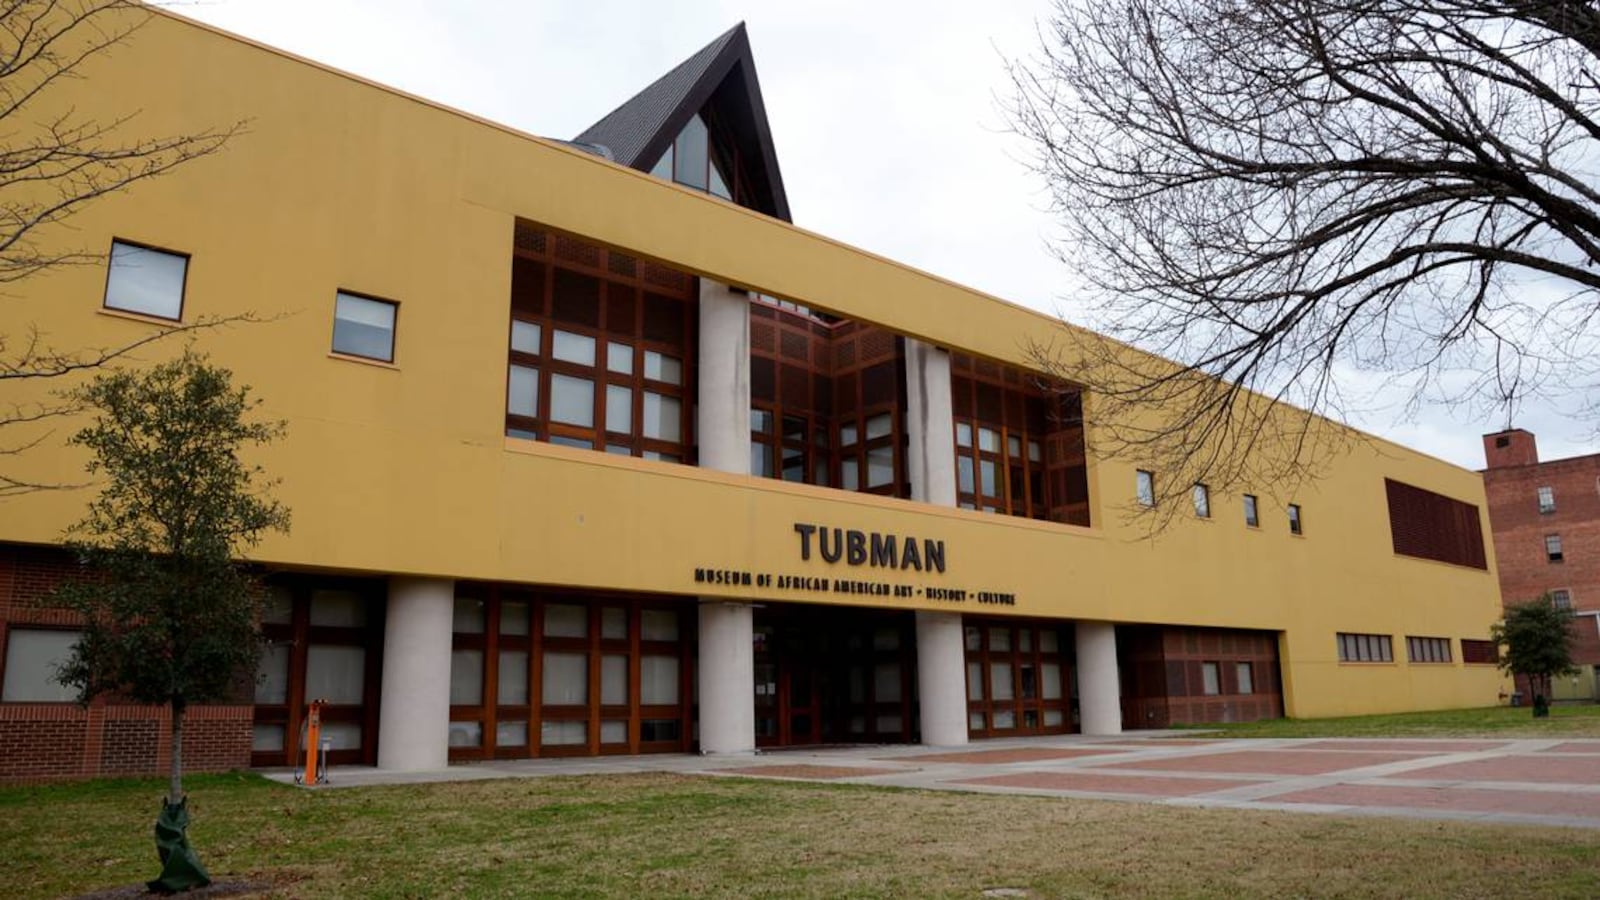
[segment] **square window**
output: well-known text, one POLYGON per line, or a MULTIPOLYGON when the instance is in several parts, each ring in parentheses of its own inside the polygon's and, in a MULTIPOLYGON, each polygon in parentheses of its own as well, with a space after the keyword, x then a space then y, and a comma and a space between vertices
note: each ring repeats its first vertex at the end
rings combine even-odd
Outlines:
POLYGON ((1211 514, 1209 504, 1209 490, 1206 485, 1197 483, 1194 487, 1192 492, 1195 511, 1197 516, 1203 518, 1210 518, 1211 514))
POLYGON ((1564 560, 1564 556, 1561 538, 1559 534, 1545 535, 1545 548, 1548 562, 1560 562, 1564 560))
POLYGON ((1553 513, 1556 508, 1553 486, 1541 486, 1537 488, 1538 507, 1541 514, 1546 514, 1553 513))
POLYGON ((682 365, 680 360, 654 351, 647 350, 644 355, 644 377, 648 379, 681 386, 682 380, 682 365))
POLYGON ((1259 527, 1258 505, 1257 496, 1249 494, 1244 494, 1243 499, 1245 522, 1247 526, 1252 528, 1259 527))
POLYGON ((392 363, 394 356, 394 344, 397 304, 390 301, 374 299, 340 291, 336 295, 335 317, 332 348, 334 352, 392 363))
POLYGON ((594 383, 589 380, 556 373, 551 375, 550 390, 550 417, 552 421, 587 428, 594 426, 594 383))
POLYGON ((511 347, 513 351, 535 355, 540 354, 542 334, 542 326, 536 323, 513 320, 511 328, 511 347))
POLYGON ((1146 507, 1155 507, 1155 495, 1153 477, 1153 473, 1145 470, 1136 470, 1136 494, 1139 505, 1146 507))
POLYGON ((76 690, 62 685, 56 680, 57 672, 71 657, 73 646, 82 635, 75 631, 11 628, 7 637, 4 680, 0 688, 0 700, 7 702, 71 702, 77 699, 76 690))
POLYGON ((1204 695, 1212 696, 1220 694, 1220 664, 1215 662, 1203 662, 1201 666, 1202 682, 1202 691, 1204 695))
POLYGON ((1557 589, 1550 592, 1553 604, 1557 609, 1571 610, 1572 606, 1570 591, 1565 589, 1557 589))
POLYGON ((958 446, 963 447, 970 447, 972 443, 973 430, 971 425, 966 423, 956 423, 956 441, 958 446))
POLYGON ((181 320, 188 256, 113 240, 110 256, 104 307, 174 320, 181 320))
POLYGON ((1298 504, 1289 504, 1288 509, 1288 513, 1290 532, 1295 535, 1303 535, 1303 524, 1301 508, 1298 504))
POLYGON ((634 356, 632 347, 626 344, 613 341, 608 343, 607 354, 607 366, 609 371, 621 374, 633 374, 634 356))

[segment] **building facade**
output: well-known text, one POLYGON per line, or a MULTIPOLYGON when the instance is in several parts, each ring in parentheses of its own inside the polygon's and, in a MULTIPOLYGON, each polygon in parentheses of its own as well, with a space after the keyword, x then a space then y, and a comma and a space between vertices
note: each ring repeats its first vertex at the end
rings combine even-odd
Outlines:
POLYGON ((1535 435, 1520 428, 1483 436, 1486 465, 1483 475, 1503 597, 1508 606, 1550 593, 1557 605, 1572 610, 1575 616, 1573 650, 1579 674, 1554 680, 1551 686, 1554 700, 1592 701, 1597 698, 1596 683, 1600 668, 1600 454, 1540 462, 1535 435))
MULTIPOLYGON (((1095 454, 1094 393, 1035 372, 1023 348, 1066 325, 792 226, 744 27, 734 28, 568 143, 523 134, 160 12, 148 25, 50 100, 104 120, 137 106, 139 128, 177 134, 248 119, 250 128, 218 154, 86 208, 72 223, 102 261, 29 278, 5 312, 7 333, 30 324, 70 346, 113 346, 168 327, 250 313, 258 322, 203 331, 199 345, 253 388, 289 435, 257 455, 295 516, 292 533, 267 539, 254 557, 271 584, 259 680, 233 704, 198 710, 201 766, 294 764, 307 701, 324 698, 335 761, 411 770, 471 759, 675 751, 742 753, 762 747, 854 741, 959 745, 976 738, 1493 704, 1501 681, 1483 646, 1500 604, 1478 475, 1375 439, 1355 441, 1292 495, 1269 483, 1227 497, 1196 485, 1195 503, 1153 536, 1136 510, 1158 471, 1148 461, 1095 454)), ((73 640, 71 618, 36 602, 73 564, 56 545, 85 504, 83 492, 44 492, 11 499, 0 513, 0 779, 87 775, 155 768, 161 712, 100 698, 85 708, 66 702, 47 674, 73 640)), ((48 484, 80 480, 85 457, 56 441, 18 459, 17 476, 48 484)), ((159 342, 140 361, 178 351, 159 342)))

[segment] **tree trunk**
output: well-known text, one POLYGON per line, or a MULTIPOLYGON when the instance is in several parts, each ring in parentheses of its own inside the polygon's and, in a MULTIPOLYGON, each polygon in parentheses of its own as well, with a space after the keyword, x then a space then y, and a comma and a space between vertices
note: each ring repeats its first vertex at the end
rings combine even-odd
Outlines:
POLYGON ((174 805, 181 803, 184 796, 182 781, 182 749, 183 721, 185 710, 185 704, 174 701, 171 707, 169 786, 168 802, 174 805))

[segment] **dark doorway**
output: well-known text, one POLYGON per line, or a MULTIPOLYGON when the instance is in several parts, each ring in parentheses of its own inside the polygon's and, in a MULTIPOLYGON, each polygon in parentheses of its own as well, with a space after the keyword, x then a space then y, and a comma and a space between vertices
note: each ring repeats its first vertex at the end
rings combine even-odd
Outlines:
POLYGON ((754 617, 755 728, 758 747, 781 747, 844 743, 898 743, 914 741, 917 732, 915 693, 916 674, 914 616, 908 612, 801 606, 772 606, 756 609, 754 617))

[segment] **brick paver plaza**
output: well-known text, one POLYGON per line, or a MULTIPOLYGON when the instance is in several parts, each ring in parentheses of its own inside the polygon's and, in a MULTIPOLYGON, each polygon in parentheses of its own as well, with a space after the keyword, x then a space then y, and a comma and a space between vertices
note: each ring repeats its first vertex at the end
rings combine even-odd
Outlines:
POLYGON ((398 774, 354 767, 334 769, 334 785, 652 771, 843 782, 903 787, 1118 800, 1176 805, 1455 819, 1600 828, 1600 740, 1506 739, 1502 740, 1348 739, 1208 740, 1146 733, 1111 738, 1061 737, 981 741, 963 749, 887 746, 793 750, 740 757, 654 756, 500 762, 452 767, 434 772, 398 774))

